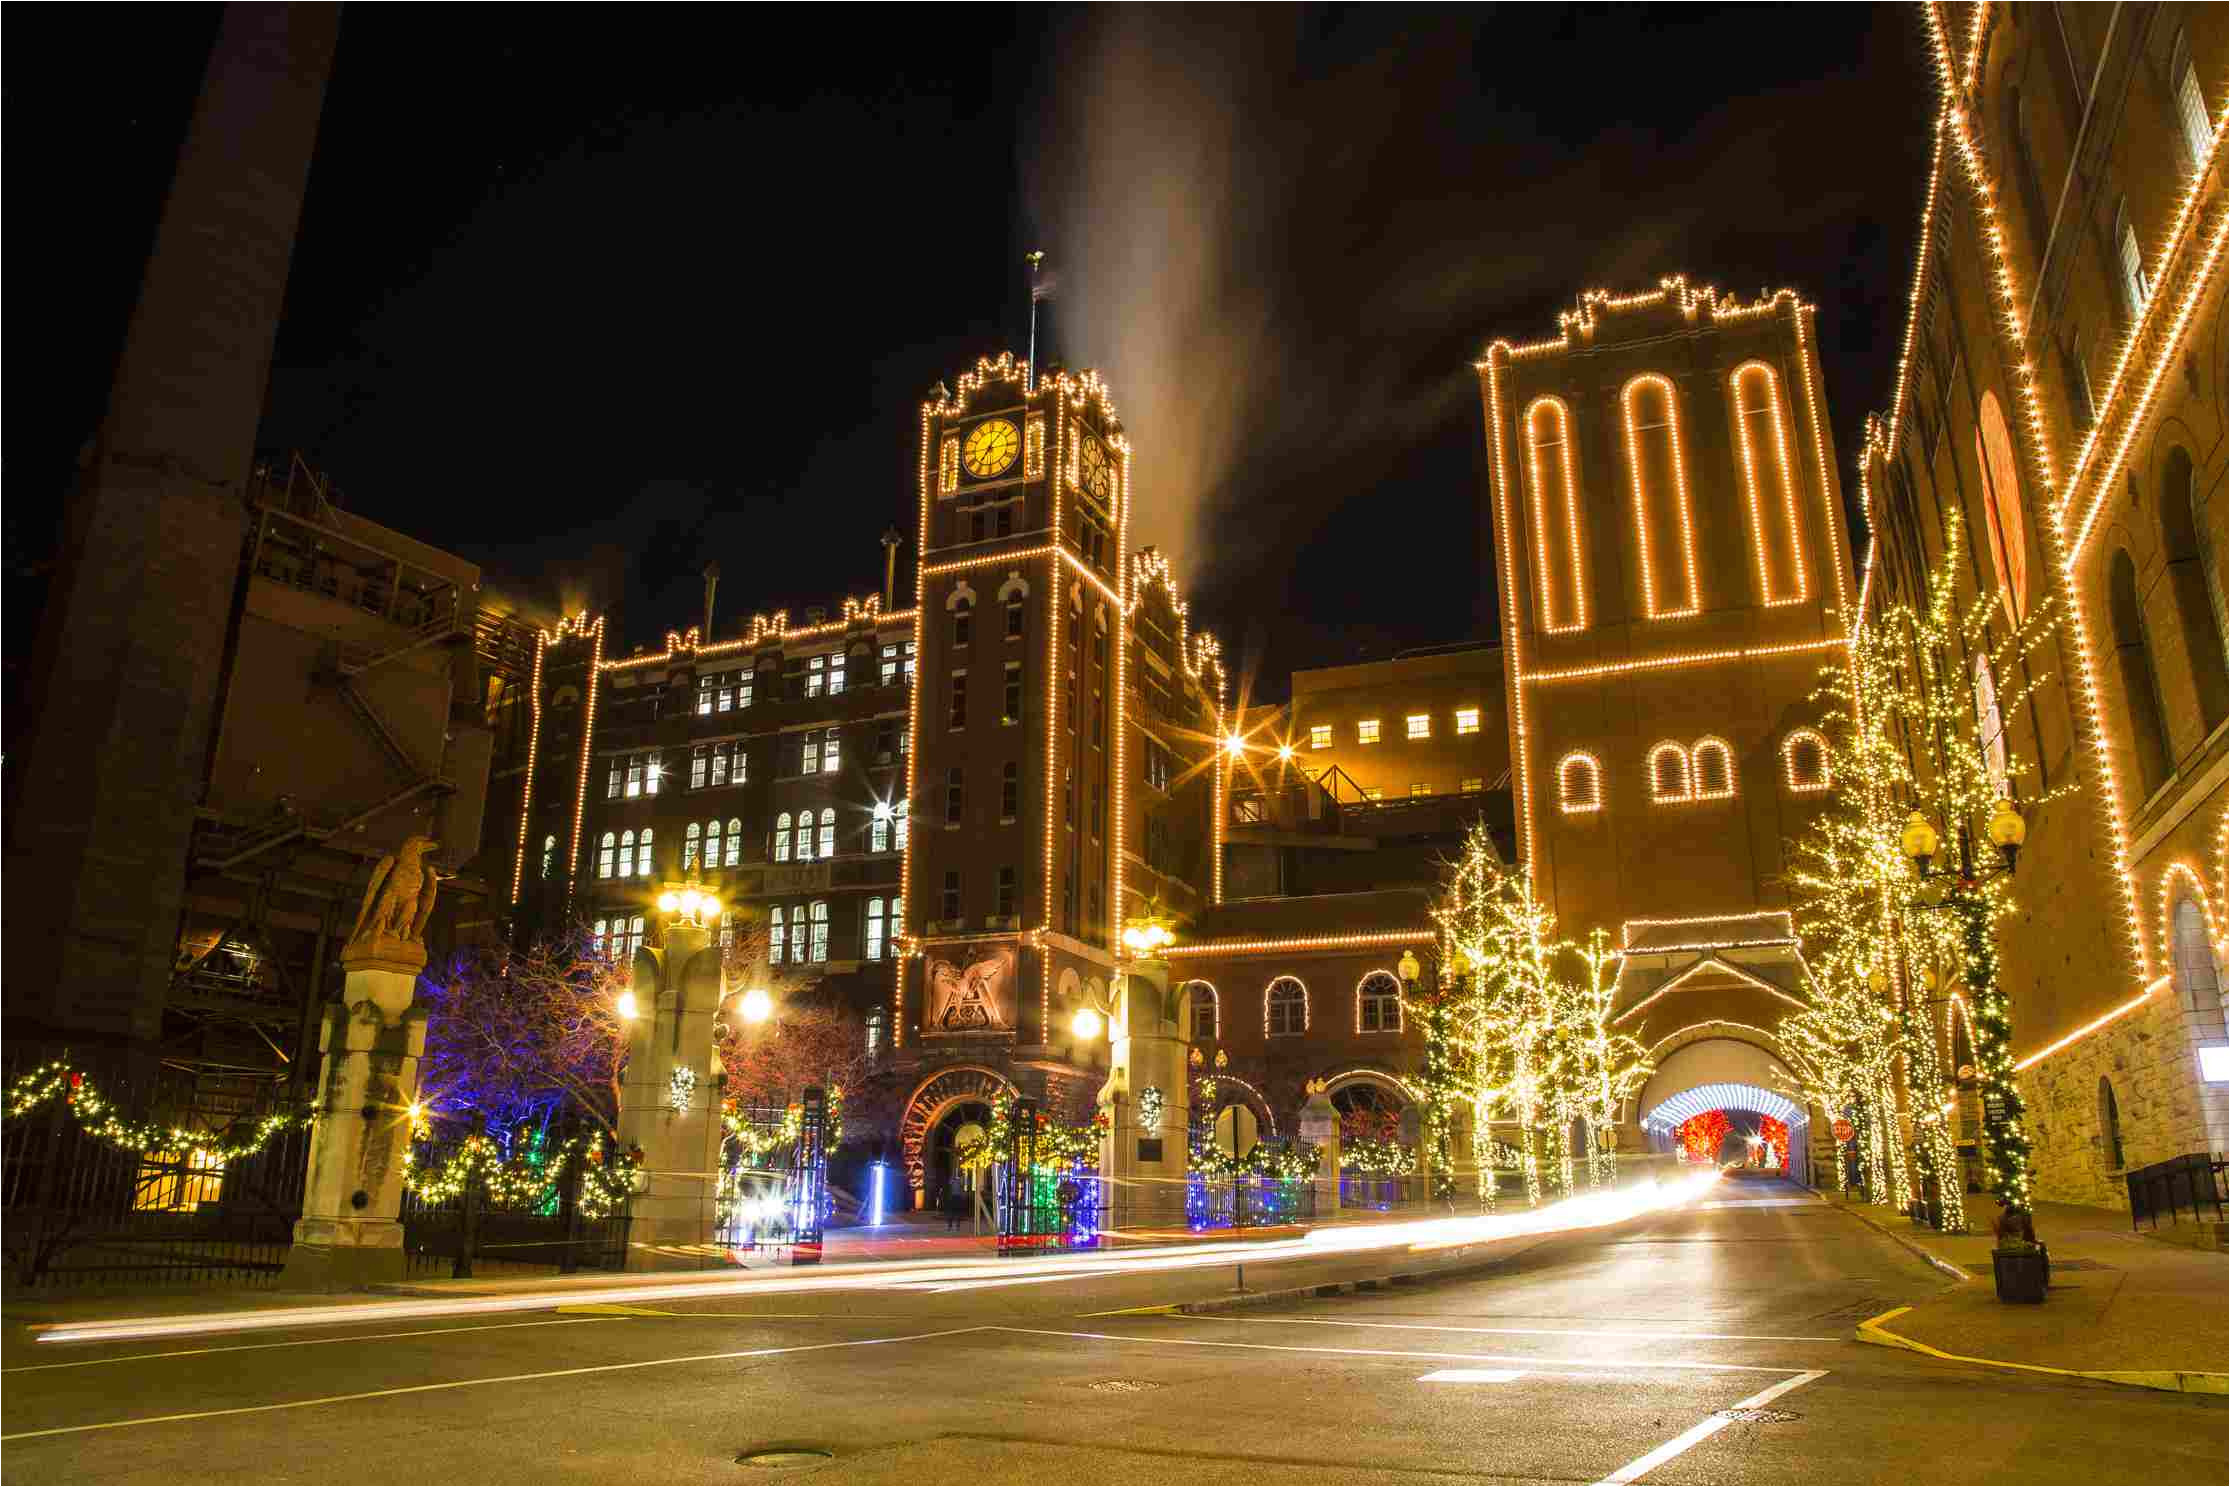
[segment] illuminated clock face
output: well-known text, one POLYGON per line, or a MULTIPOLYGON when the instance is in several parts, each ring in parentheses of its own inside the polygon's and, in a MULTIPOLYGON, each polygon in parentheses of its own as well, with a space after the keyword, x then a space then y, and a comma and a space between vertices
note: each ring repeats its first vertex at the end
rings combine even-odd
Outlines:
POLYGON ((1113 463, 1105 447, 1098 439, 1087 436, 1082 443, 1080 455, 1080 473, 1083 486, 1092 497, 1104 506, 1109 503, 1113 478, 1113 463))
POLYGON ((975 478, 988 478, 1004 473, 1014 464, 1020 449, 1020 434, 1015 424, 1003 419, 993 419, 978 425, 968 434, 963 449, 963 463, 968 473, 975 478))

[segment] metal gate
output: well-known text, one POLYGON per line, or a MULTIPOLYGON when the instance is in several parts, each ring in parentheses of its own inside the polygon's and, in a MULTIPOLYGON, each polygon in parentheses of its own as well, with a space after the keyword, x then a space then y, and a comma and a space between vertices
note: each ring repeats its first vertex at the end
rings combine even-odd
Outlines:
POLYGON ((719 1244, 735 1258, 743 1252, 784 1253, 797 1264, 817 1263, 821 1257, 830 1198, 826 1177, 827 1101, 823 1087, 808 1087, 794 1114, 780 1106, 744 1107, 725 1121, 715 1231, 719 1244))
POLYGON ((1098 1175, 1080 1167, 1061 1172, 1040 1156, 1038 1138, 1040 1102, 1017 1098, 1012 1107, 1010 1139, 999 1154, 995 1173, 998 1216, 997 1252, 1002 1255, 1098 1249, 1102 1244, 1106 1217, 1105 1187, 1098 1175))

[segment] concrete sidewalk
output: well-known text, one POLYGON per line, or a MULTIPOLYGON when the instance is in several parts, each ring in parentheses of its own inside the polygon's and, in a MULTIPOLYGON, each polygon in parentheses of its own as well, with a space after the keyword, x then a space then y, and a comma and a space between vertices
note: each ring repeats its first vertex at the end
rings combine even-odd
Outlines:
POLYGON ((2126 1213, 2071 1205, 2039 1204, 2034 1214, 2036 1232, 2051 1254, 2050 1290, 2043 1305, 2004 1304, 1996 1298, 1991 1254, 1998 1204, 1988 1196, 1968 1196, 1968 1234, 1939 1234, 1890 1209, 1825 1196, 1829 1202, 1887 1235, 1956 1280, 1950 1290, 1860 1324, 1857 1340, 1994 1366, 2073 1374, 2181 1392, 2225 1393, 2230 1375, 2230 1259, 2218 1252, 2171 1245, 2131 1232, 2126 1213))

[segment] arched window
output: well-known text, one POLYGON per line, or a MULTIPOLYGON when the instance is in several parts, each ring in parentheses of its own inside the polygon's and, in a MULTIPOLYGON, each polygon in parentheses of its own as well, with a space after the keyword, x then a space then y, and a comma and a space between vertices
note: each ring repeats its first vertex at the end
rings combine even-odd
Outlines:
POLYGON ((2175 93, 2175 100, 2189 166, 2195 166, 2205 159, 2211 148, 2215 127, 2193 59, 2188 29, 2177 33, 2172 49, 2169 79, 2175 93))
POLYGON ((721 866, 722 827, 719 819, 712 819, 705 824, 705 847, 703 859, 704 866, 709 869, 721 866))
POLYGON ((1784 738, 1782 749, 1787 787, 1791 793, 1814 793, 1827 790, 1831 784, 1828 747, 1825 739, 1813 729, 1797 729, 1784 738))
POLYGON ((640 833, 637 863, 637 876, 651 876, 653 869, 653 829, 646 828, 640 833))
POLYGON ((1367 974, 1356 988, 1356 1029, 1358 1033, 1400 1032, 1402 1028, 1401 991, 1399 982, 1389 973, 1382 970, 1367 974))
POLYGON ((819 857, 826 859, 835 856, 835 809, 824 807, 820 814, 819 833, 819 857))
POLYGON ((635 855, 635 834, 632 830, 621 834, 617 868, 618 876, 624 878, 632 875, 635 855))
POLYGON ((2116 244, 2120 286, 2126 313, 2133 322, 2141 317, 2152 290, 2144 261, 2143 251, 2125 197, 2116 207, 2114 238, 2116 244))
POLYGON ((2171 917, 2171 951, 2173 976, 2182 1006, 2197 1041, 2207 1043, 2224 1041, 2226 1034, 2220 972, 2205 912, 2189 895, 2178 898, 2171 917))
POLYGON ((783 964, 786 945, 785 938, 785 909, 780 905, 774 905, 769 912, 769 936, 768 959, 771 966, 783 964))
POLYGON ((1587 813, 1599 810, 1603 804, 1600 765, 1594 756, 1583 751, 1574 751, 1560 760, 1557 773, 1560 809, 1566 813, 1587 813))
POLYGON ((2109 581, 2110 623, 2124 695, 2124 711, 2129 722, 2141 803, 2168 779, 2172 766, 2155 668, 2137 592, 2134 564, 2125 548, 2112 558, 2109 581))
POLYGON ((793 965, 802 965, 808 963, 809 951, 809 924, 806 907, 803 903, 792 906, 790 926, 790 960, 793 965))
POLYGON ((2126 1163, 2117 1100, 2109 1080, 2103 1075, 2098 1082, 2097 1095, 2097 1108, 2100 1152, 2109 1172, 2120 1172, 2126 1168, 2126 1163))
POLYGON ((1666 741, 1653 747, 1648 758, 1648 767, 1653 801, 1659 803, 1685 802, 1693 798, 1688 752, 1676 742, 1666 741))
POLYGON ((616 839, 614 833, 606 832, 601 837, 598 861, 598 877, 603 880, 613 877, 616 839))
POLYGON ((1994 392, 1984 391, 1980 404, 1976 429, 1977 457, 1982 471, 1984 502, 1993 559, 2009 621, 2017 625, 2028 613, 2027 557, 2025 511, 2011 434, 1994 392))
POLYGON ((1219 1002, 1216 990, 1210 983, 1201 980, 1186 982, 1185 989, 1190 1004, 1192 1019, 1192 1037, 1195 1042, 1218 1040, 1220 1029, 1219 1002))
POLYGON ((599 917, 592 925, 592 945, 600 954, 606 951, 609 929, 609 920, 599 917))
POLYGON ((1735 795, 1735 780, 1730 746, 1714 736, 1697 741, 1691 751, 1691 775, 1695 799, 1727 798, 1735 795))
POLYGON ((1287 976, 1274 979, 1265 990, 1265 1031, 1267 1036, 1298 1036, 1308 1031, 1309 1013, 1306 988, 1298 979, 1287 976))
POLYGON ((543 879, 551 878, 554 868, 557 837, 553 835, 546 835, 542 848, 541 867, 541 875, 543 879))
POLYGON ((2226 657, 2221 545, 2202 536, 2207 516, 2199 503, 2190 456, 2180 445, 2171 448, 2164 462, 2159 506, 2164 533, 2168 583, 2190 668, 2195 678, 2203 727, 2210 732, 2230 711, 2230 657, 2226 657))
POLYGON ((1536 553, 1541 625, 1553 634, 1587 626, 1581 519, 1577 494, 1576 453, 1572 442, 1569 410, 1561 400, 1544 396, 1530 404, 1524 417, 1528 461, 1527 468, 1536 553))
POLYGON ((1760 360, 1739 366, 1729 379, 1762 604, 1769 606, 1798 602, 1806 598, 1808 586, 1803 564, 1795 470, 1790 458, 1779 380, 1770 366, 1760 360))
POLYGON ((727 824, 724 859, 724 866, 735 866, 739 864, 742 845, 742 824, 740 818, 730 818, 727 824))
POLYGON ((1699 608, 1694 541, 1674 384, 1661 374, 1644 374, 1627 383, 1622 395, 1626 446, 1644 592, 1645 612, 1650 618, 1669 618, 1695 614, 1699 608))
POLYGON ((823 963, 829 959, 830 906, 826 900, 815 900, 810 907, 811 943, 811 959, 813 963, 823 963))
POLYGON ((682 852, 681 868, 684 873, 692 872, 697 868, 701 842, 702 828, 694 821, 686 826, 682 852))
POLYGON ((2006 796, 2009 770, 2008 748, 1996 680, 1987 654, 1979 651, 1974 656, 1972 672, 1972 689, 1977 731, 1994 792, 2001 797, 2006 796))
POLYGON ((773 860, 778 863, 791 861, 791 847, 792 817, 790 813, 784 812, 777 817, 774 833, 773 852, 773 860))

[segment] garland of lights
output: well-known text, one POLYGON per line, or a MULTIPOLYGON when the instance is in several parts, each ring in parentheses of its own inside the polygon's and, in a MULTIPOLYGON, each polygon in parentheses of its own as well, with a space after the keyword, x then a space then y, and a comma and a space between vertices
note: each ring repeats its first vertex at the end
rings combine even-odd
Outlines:
MULTIPOLYGON (((802 1103, 791 1103, 785 1108, 781 1121, 773 1126, 747 1120, 732 1102, 723 1112, 722 1125, 727 1139, 734 1143, 739 1158, 746 1164, 759 1165, 759 1158, 781 1149, 794 1148, 802 1136, 804 1109, 802 1103)), ((840 1085, 830 1085, 825 1091, 823 1149, 833 1148, 841 1143, 843 1130, 844 1091, 840 1085)))
MULTIPOLYGON (((1053 1121, 1042 1109, 1036 1113, 1035 1159, 1038 1170, 1096 1170, 1099 1165, 1101 1142, 1109 1124, 1104 1110, 1082 1126, 1053 1121)), ((991 1121, 983 1139, 955 1149, 955 1158, 964 1165, 975 1161, 988 1152, 996 1162, 1013 1151, 1015 1093, 1005 1088, 993 1097, 991 1121)))
POLYGON ((1211 1181, 1225 1181, 1250 1176, 1283 1183, 1295 1183, 1310 1179, 1317 1173, 1320 1163, 1318 1149, 1310 1143, 1296 1141, 1288 1146, 1259 1141, 1244 1158, 1235 1158, 1210 1140, 1193 1146, 1188 1154, 1187 1173, 1211 1181))
POLYGON ((1367 1139, 1342 1144, 1340 1158, 1341 1172, 1371 1178, 1390 1178, 1408 1176, 1416 1170, 1416 1156, 1414 1150, 1398 1141, 1367 1139))
POLYGON ((125 1150, 146 1153, 186 1152, 196 1163, 220 1165, 256 1156, 280 1132, 312 1123, 315 1113, 307 1110, 276 1113, 259 1118, 248 1137, 228 1141, 214 1138, 210 1132, 123 1118, 86 1074, 56 1060, 19 1075, 9 1086, 4 1116, 9 1120, 23 1119, 58 1098, 84 1134, 125 1150))
MULTIPOLYGON (((580 1167, 579 1210, 585 1217, 598 1218, 619 1211, 633 1191, 644 1159, 639 1146, 607 1159, 599 1134, 579 1134, 545 1154, 531 1150, 506 1158, 498 1144, 483 1133, 473 1133, 438 1170, 422 1170, 418 1165, 415 1139, 405 1153, 404 1180, 409 1190, 423 1202, 436 1205, 459 1201, 471 1182, 492 1203, 534 1211, 557 1202, 566 1173, 580 1167)), ((413 1137, 424 1135, 423 1117, 414 1122, 413 1137)))

